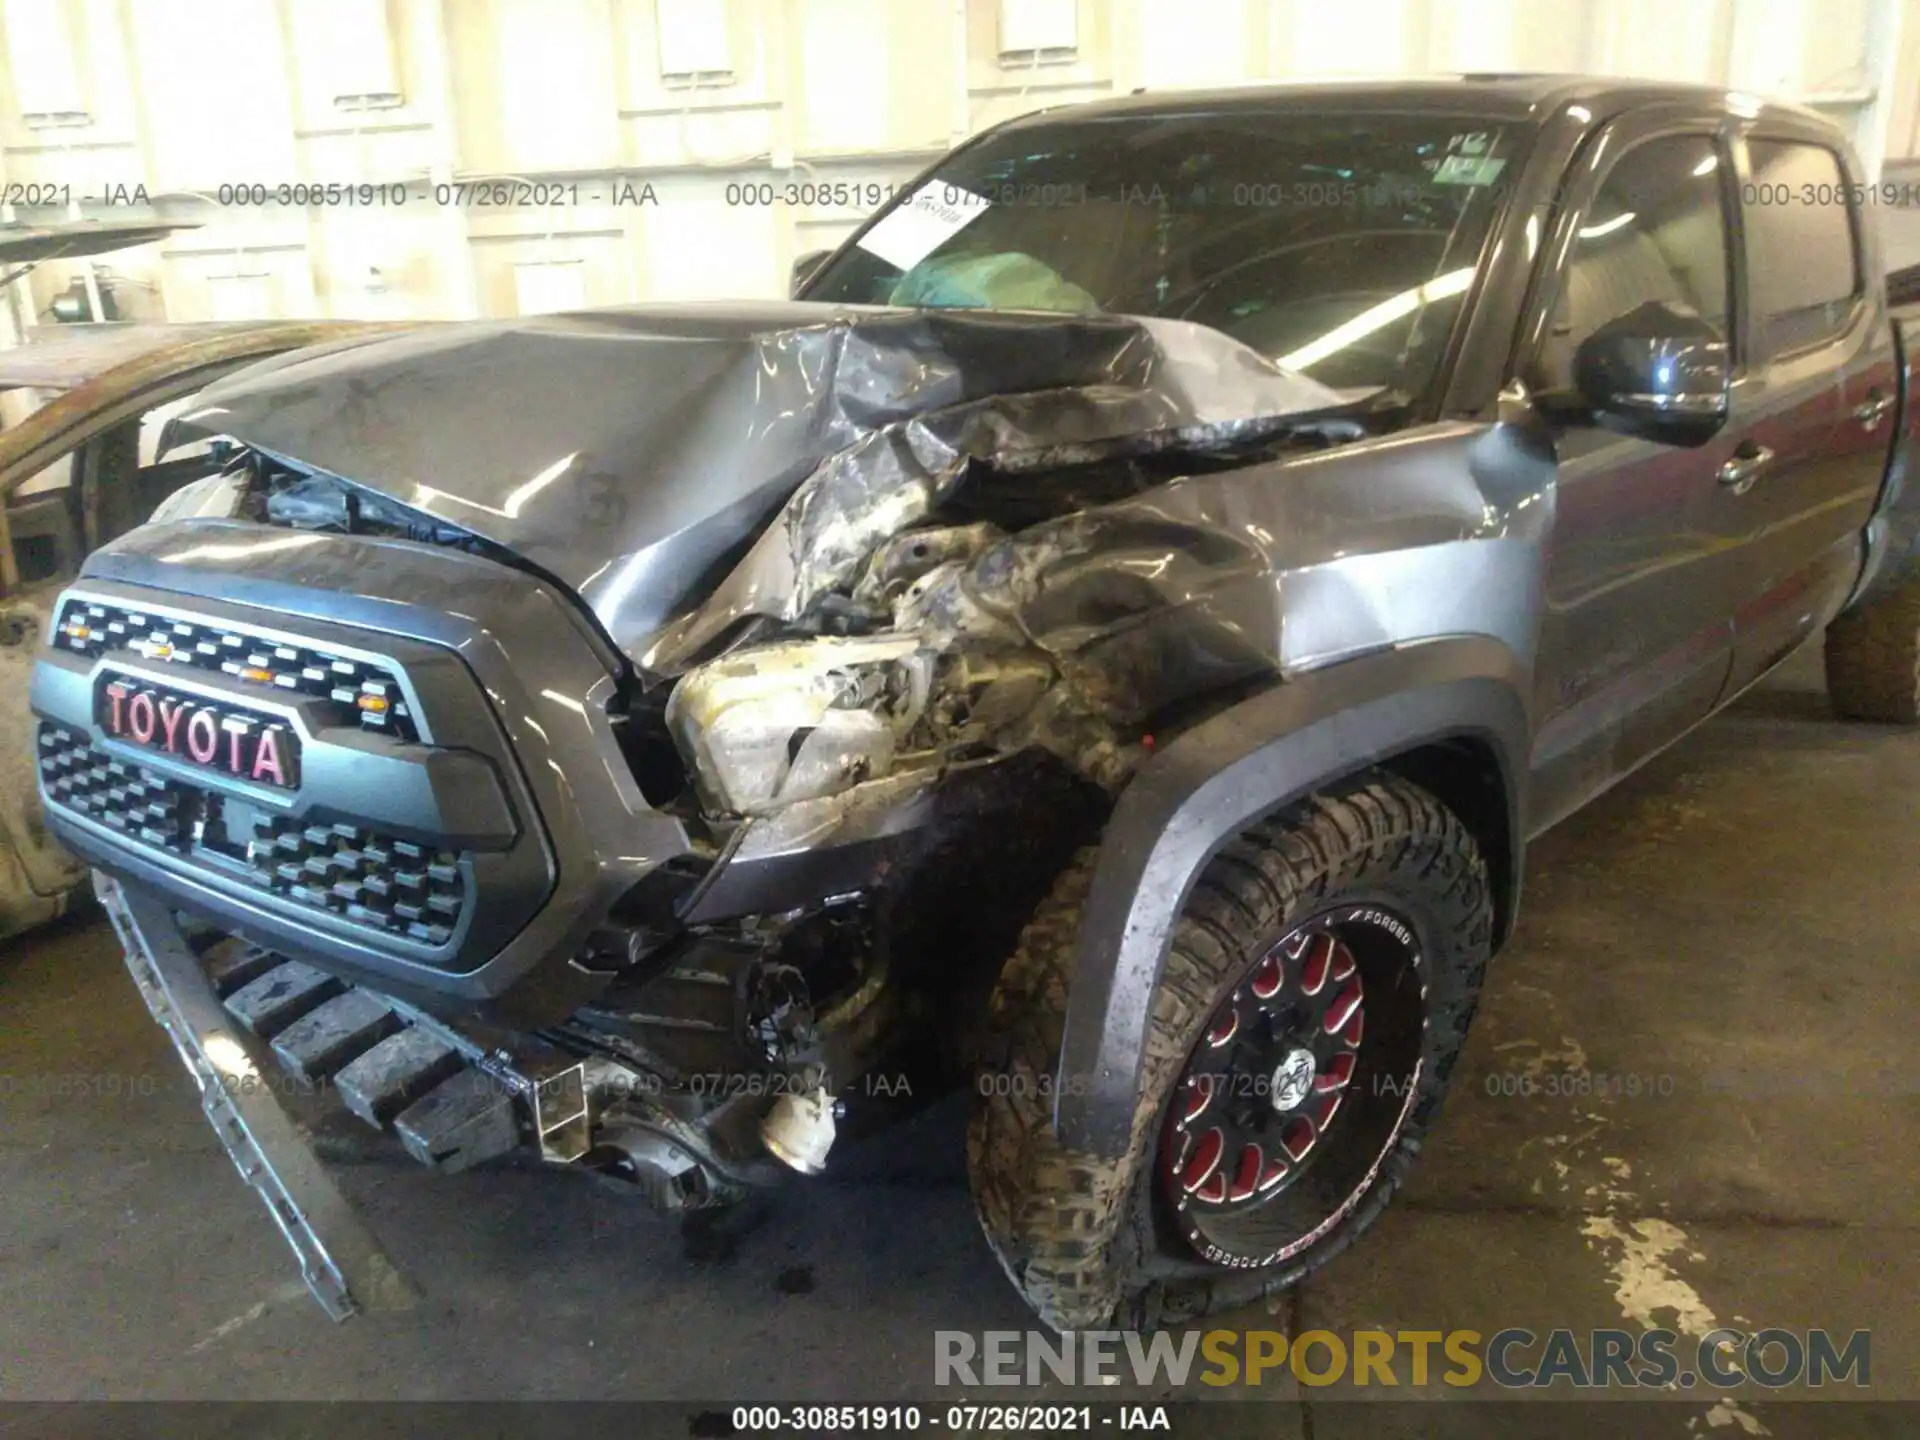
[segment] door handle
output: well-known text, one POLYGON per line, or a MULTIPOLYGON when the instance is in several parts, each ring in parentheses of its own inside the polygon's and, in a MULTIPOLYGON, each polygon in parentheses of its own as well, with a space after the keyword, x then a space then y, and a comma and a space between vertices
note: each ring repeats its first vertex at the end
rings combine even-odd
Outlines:
POLYGON ((1744 495, 1751 489, 1774 457, 1774 451, 1762 444, 1749 447, 1745 446, 1719 468, 1717 475, 1718 481, 1737 495, 1744 495))
POLYGON ((1875 429, 1883 418, 1891 411, 1896 403, 1894 397, 1876 391, 1869 391, 1869 398, 1853 408, 1851 414, 1867 432, 1875 429))

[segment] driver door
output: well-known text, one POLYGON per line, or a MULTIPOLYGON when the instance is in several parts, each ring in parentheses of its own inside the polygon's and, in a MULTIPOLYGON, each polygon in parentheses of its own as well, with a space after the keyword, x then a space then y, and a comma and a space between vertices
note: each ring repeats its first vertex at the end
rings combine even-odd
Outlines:
POLYGON ((1536 671, 1535 830, 1555 822, 1707 716, 1732 663, 1733 623, 1723 587, 1711 583, 1715 554, 1705 522, 1720 468, 1739 454, 1744 377, 1737 253, 1730 242, 1729 151, 1712 122, 1651 124, 1628 119, 1601 133, 1577 163, 1525 334, 1533 337, 1523 376, 1535 391, 1571 392, 1575 351, 1599 327, 1653 301, 1696 313, 1726 336, 1733 350, 1733 407, 1729 423, 1699 449, 1655 442, 1587 422, 1565 425, 1556 433, 1557 481, 1544 580, 1544 616, 1536 671))

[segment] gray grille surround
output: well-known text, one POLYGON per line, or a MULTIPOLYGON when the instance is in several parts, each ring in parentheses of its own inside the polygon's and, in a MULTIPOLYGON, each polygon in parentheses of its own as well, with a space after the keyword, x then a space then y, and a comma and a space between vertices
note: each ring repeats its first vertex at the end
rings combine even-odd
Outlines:
POLYGON ((58 600, 31 682, 37 768, 49 824, 67 847, 109 873, 159 887, 218 924, 312 960, 460 976, 486 964, 534 915, 555 884, 553 862, 515 755, 502 734, 490 697, 456 648, 285 609, 238 606, 218 598, 83 579, 58 600), (231 765, 224 736, 277 730, 286 777, 231 765), (217 760, 195 754, 180 716, 212 712, 223 738, 217 760), (135 703, 150 694, 163 725, 145 734, 135 703), (360 705, 375 689, 383 705, 360 705), (267 675, 247 674, 263 658, 267 675))
MULTIPOLYGON (((251 799, 314 821, 348 820, 473 853, 474 899, 466 931, 443 952, 280 900, 243 882, 222 880, 51 803, 48 828, 83 860, 218 929, 424 1008, 479 1014, 496 1023, 534 1029, 567 1015, 603 982, 571 962, 621 897, 666 860, 700 853, 679 818, 649 808, 629 774, 612 713, 620 691, 620 657, 551 581, 457 550, 373 537, 271 530, 246 521, 197 518, 141 526, 94 552, 61 603, 76 598, 221 625, 391 667, 422 738, 416 747, 353 725, 302 734, 302 793, 251 799)), ((271 715, 298 730, 319 700, 258 688, 241 695, 229 676, 147 661, 127 648, 89 657, 48 643, 33 670, 32 707, 37 717, 89 734, 96 746, 176 779, 231 790, 242 787, 111 740, 97 720, 93 688, 103 671, 142 672, 147 682, 271 715)))

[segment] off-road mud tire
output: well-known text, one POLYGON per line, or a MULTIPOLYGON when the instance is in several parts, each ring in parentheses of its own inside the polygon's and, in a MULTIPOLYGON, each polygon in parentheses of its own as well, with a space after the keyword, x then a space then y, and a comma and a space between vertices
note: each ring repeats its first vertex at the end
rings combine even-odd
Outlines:
POLYGON ((1088 847, 1064 870, 1026 928, 993 993, 972 1101, 967 1157, 977 1211, 992 1250, 1043 1321, 1059 1330, 1166 1326, 1286 1288, 1339 1252, 1374 1220, 1401 1183, 1435 1117, 1468 1028, 1491 947, 1492 913, 1486 867, 1471 834, 1434 796, 1397 777, 1372 772, 1310 796, 1242 834, 1204 870, 1178 921, 1151 1017, 1142 1091, 1128 1151, 1115 1161, 1065 1149, 1052 1129, 1053 1089, 1078 928, 1098 852, 1088 847), (1153 1179, 1156 1144, 1169 1096, 1206 1017, 1274 941, 1298 922, 1354 898, 1389 897, 1411 917, 1420 937, 1425 1021, 1420 1076, 1403 1123, 1357 1203, 1328 1235, 1283 1264, 1255 1270, 1207 1264, 1168 1229, 1153 1179))
POLYGON ((1920 578, 1889 591, 1838 617, 1827 629, 1824 648, 1826 676, 1831 703, 1841 718, 1902 725, 1920 724, 1920 578))

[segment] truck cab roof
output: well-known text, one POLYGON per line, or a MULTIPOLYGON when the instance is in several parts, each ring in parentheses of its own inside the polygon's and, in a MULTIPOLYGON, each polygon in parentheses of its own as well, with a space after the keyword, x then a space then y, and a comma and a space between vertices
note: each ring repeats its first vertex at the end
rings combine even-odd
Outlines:
POLYGON ((1008 122, 1008 129, 1045 124, 1066 116, 1081 120, 1297 109, 1323 111, 1329 108, 1488 116, 1540 123, 1574 106, 1584 106, 1595 123, 1637 106, 1677 103, 1749 118, 1777 116, 1826 122, 1824 117, 1810 108, 1721 87, 1687 83, 1549 72, 1476 72, 1415 77, 1363 77, 1256 83, 1199 90, 1159 91, 1144 89, 1112 99, 1055 107, 1008 122))

